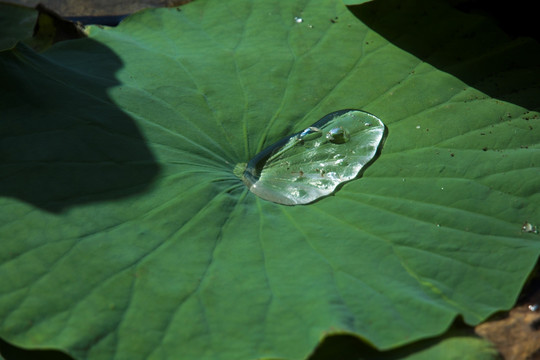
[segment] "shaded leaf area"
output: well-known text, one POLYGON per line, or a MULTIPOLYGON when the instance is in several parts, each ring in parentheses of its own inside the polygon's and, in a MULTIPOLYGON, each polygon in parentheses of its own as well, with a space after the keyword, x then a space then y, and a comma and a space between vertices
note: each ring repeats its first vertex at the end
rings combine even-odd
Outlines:
POLYGON ((513 6, 507 6, 503 3, 494 3, 488 0, 445 0, 450 4, 456 8, 467 13, 480 15, 492 18, 498 27, 501 28, 512 37, 532 37, 540 42, 540 34, 534 24, 534 4, 526 0, 520 0, 513 2, 513 6))
POLYGON ((0 3, 0 14, 5 16, 0 16, 0 51, 11 47, 15 45, 17 41, 30 39, 32 37, 33 29, 35 25, 37 14, 34 10, 21 6, 14 6, 0 3), (10 14, 6 16, 3 14, 10 14))
POLYGON ((21 347, 59 348, 80 359, 150 359, 168 357, 205 359, 306 358, 327 335, 350 334, 379 349, 389 349, 443 333, 459 314, 467 324, 477 324, 494 312, 511 306, 537 258, 540 248, 537 235, 520 232, 524 220, 539 219, 539 116, 530 109, 489 96, 395 46, 357 20, 340 1, 253 2, 239 1, 198 1, 178 9, 151 10, 129 17, 115 29, 90 27, 89 38, 58 43, 39 56, 23 45, 0 53, 1 68, 17 82, 8 101, 0 103, 6 129, 14 129, 22 118, 29 122, 18 135, 8 137, 11 160, 1 162, 4 195, 0 200, 0 236, 6 250, 0 253, 0 335, 21 347), (331 111, 357 107, 379 116, 388 127, 388 137, 381 153, 359 179, 346 184, 334 195, 309 206, 286 207, 257 198, 232 174, 235 164, 245 162, 267 145, 308 126, 331 111), (90 167, 71 170, 67 178, 55 177, 65 165, 76 166, 81 160, 90 167), (66 130, 75 140, 67 147, 55 136, 66 130), (18 191, 34 181, 48 191, 18 191), (57 90, 70 101, 62 107, 51 94, 57 90), (121 174, 108 178, 109 157, 121 174), (34 177, 17 177, 20 170, 34 177), (92 143, 102 138, 103 148, 92 143))
MULTIPOLYGON (((498 11, 501 15, 500 23, 506 25, 507 33, 495 26, 493 18, 474 15, 468 15, 454 9, 444 1, 415 0, 404 3, 398 0, 389 1, 373 1, 349 8, 357 17, 372 29, 399 47, 438 68, 459 78, 464 82, 490 96, 522 106, 530 110, 539 110, 540 87, 538 83, 540 76, 540 65, 536 60, 540 54, 540 45, 537 39, 522 37, 513 40, 514 34, 521 36, 532 36, 536 35, 527 33, 527 23, 534 11, 526 5, 519 5, 498 7, 484 1, 475 2, 485 5, 486 11, 498 11)), ((474 7, 475 1, 461 1, 461 8, 474 7)), ((449 0, 448 2, 460 3, 460 0, 449 0)))
POLYGON ((496 349, 487 341, 471 335, 470 329, 465 328, 458 322, 443 336, 433 339, 423 340, 397 349, 384 352, 379 352, 352 336, 331 336, 325 339, 319 346, 314 354, 308 360, 322 360, 329 359, 352 360, 395 360, 399 359, 416 360, 451 359, 476 360, 489 360, 500 359, 496 349))
POLYGON ((142 191, 157 174, 159 168, 132 120, 113 103, 106 93, 108 87, 116 86, 118 82, 114 77, 114 72, 122 66, 120 59, 106 47, 91 40, 85 44, 85 51, 92 54, 78 60, 81 67, 105 64, 97 76, 67 68, 53 59, 40 56, 22 44, 9 51, 0 52, 2 66, 0 75, 4 81, 0 96, 3 116, 0 122, 1 141, 0 195, 17 198, 46 210, 57 212, 75 204, 116 198, 142 191))
POLYGON ((26 350, 12 345, 0 339, 0 359, 4 359, 9 360, 13 359, 26 360, 73 360, 73 358, 59 351, 55 350, 26 350))

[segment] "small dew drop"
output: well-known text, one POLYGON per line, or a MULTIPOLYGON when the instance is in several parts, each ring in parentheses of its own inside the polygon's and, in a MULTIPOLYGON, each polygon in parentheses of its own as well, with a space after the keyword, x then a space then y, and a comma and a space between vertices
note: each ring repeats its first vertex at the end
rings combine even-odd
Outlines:
POLYGON ((304 20, 300 17, 294 17, 294 21, 297 23, 302 23, 303 21, 304 20))
POLYGON ((528 306, 529 310, 534 312, 538 310, 539 309, 539 305, 537 304, 532 304, 528 306))
POLYGON ((417 124, 416 129, 420 129, 421 127, 422 126, 418 125, 417 124))
POLYGON ((350 139, 350 135, 348 131, 342 127, 338 127, 330 129, 326 135, 326 137, 331 143, 338 144, 343 144, 349 141, 350 139))
POLYGON ((527 221, 526 220, 522 226, 522 232, 532 233, 539 234, 538 227, 532 224, 527 221))
POLYGON ((372 125, 370 124, 372 123, 366 122, 365 121, 364 126, 368 127, 372 125))
POLYGON ((301 132, 299 136, 301 140, 309 141, 317 138, 321 136, 321 131, 319 128, 315 127, 309 127, 307 128, 301 132))

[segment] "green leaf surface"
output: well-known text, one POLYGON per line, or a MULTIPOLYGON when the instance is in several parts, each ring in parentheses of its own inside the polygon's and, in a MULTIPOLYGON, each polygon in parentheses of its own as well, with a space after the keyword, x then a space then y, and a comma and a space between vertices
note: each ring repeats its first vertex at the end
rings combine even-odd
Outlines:
MULTIPOLYGON (((540 152, 538 102, 529 107, 492 97, 390 43, 354 17, 340 1, 207 1, 193 2, 180 9, 149 10, 130 16, 117 28, 90 27, 89 38, 58 43, 40 55, 22 44, 0 53, 0 141, 0 290, 0 336, 22 346, 60 348, 80 359, 214 359, 304 359, 326 335, 350 333, 382 350, 441 334, 459 314, 469 324, 477 324, 494 312, 511 306, 540 252, 539 236, 520 232, 523 221, 540 222, 540 152), (375 114, 388 126, 388 136, 379 158, 359 178, 346 184, 334 195, 310 205, 287 207, 255 197, 232 172, 236 164, 249 161, 259 150, 290 134, 302 130, 331 111, 355 107, 375 114)), ((520 42, 531 54, 538 54, 538 45, 520 42)), ((512 73, 501 73, 502 82, 512 73)))
POLYGON ((373 0, 342 0, 345 5, 360 5, 371 1, 373 0))

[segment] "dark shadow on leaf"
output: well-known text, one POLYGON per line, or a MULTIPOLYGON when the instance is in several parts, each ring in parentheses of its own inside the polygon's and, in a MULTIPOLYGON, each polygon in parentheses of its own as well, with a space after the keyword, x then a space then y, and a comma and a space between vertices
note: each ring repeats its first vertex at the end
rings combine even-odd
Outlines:
MULTIPOLYGON (((335 335, 326 337, 307 360, 332 360, 336 359, 345 360, 396 360, 416 357, 428 359, 453 358, 459 358, 454 354, 450 355, 448 345, 446 347, 440 346, 445 340, 454 339, 481 339, 474 333, 474 329, 464 324, 461 318, 457 318, 447 332, 440 336, 418 341, 392 350, 384 351, 380 351, 369 345, 357 337, 350 335, 335 335)), ((497 351, 493 348, 491 352, 490 359, 501 359, 496 355, 497 351)), ((464 355, 467 349, 463 349, 460 355, 464 355)), ((475 356, 472 354, 465 354, 468 356, 475 356)))
POLYGON ((123 66, 121 60, 108 48, 90 39, 81 39, 59 43, 43 54, 38 54, 28 47, 19 43, 13 48, 0 53, 0 196, 15 198, 51 212, 60 212, 72 206, 99 201, 110 201, 144 191, 159 172, 159 167, 134 121, 111 100, 107 94, 108 88, 120 85, 114 74, 123 66))
MULTIPOLYGON (((353 14, 372 29, 399 47, 441 70, 454 75, 469 85, 492 97, 519 105, 530 110, 538 109, 540 101, 540 87, 538 81, 540 77, 540 66, 538 60, 540 53, 540 44, 532 38, 518 38, 505 32, 497 26, 497 22, 490 17, 473 15, 457 10, 444 1, 422 0, 404 1, 396 0, 374 1, 360 5, 349 7, 353 14)), ((461 7, 468 1, 461 1, 461 7)))
POLYGON ((7 342, 0 338, 0 353, 2 357, 6 360, 72 360, 73 358, 66 354, 60 351, 54 350, 27 350, 13 345, 7 342))

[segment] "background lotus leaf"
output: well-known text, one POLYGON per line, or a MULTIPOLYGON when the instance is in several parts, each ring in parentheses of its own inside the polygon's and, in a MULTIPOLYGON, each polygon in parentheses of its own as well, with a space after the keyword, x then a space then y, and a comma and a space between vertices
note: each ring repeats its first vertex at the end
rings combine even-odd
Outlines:
POLYGON ((31 38, 36 19, 36 14, 35 10, 20 6, 4 6, 0 3, 0 7, 7 16, 0 16, 0 51, 12 47, 18 41, 22 39, 27 39, 31 38))

